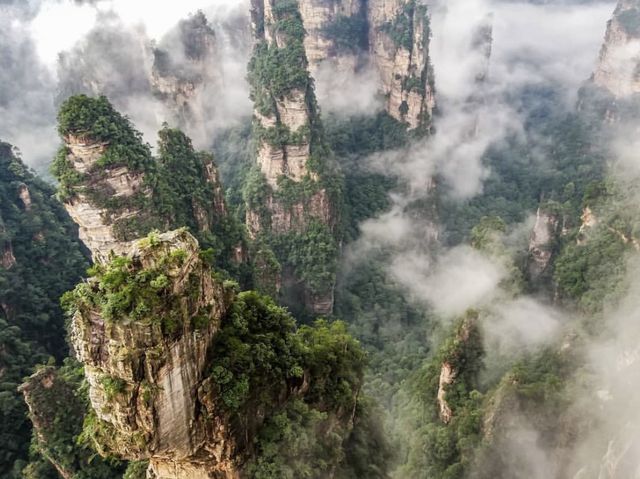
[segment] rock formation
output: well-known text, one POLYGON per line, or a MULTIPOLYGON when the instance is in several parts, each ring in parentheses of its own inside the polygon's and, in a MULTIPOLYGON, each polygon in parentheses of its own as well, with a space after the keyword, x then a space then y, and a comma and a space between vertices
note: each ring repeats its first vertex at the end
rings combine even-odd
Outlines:
POLYGON ((223 193, 211 155, 195 152, 189 139, 181 131, 165 128, 159 132, 159 158, 152 157, 149 146, 143 143, 140 135, 127 120, 118 113, 105 98, 91 98, 81 95, 69 99, 62 107, 60 116, 68 118, 60 130, 64 143, 54 164, 54 171, 60 183, 60 194, 70 215, 78 225, 80 238, 91 251, 95 261, 105 262, 112 253, 118 255, 128 251, 133 242, 153 229, 165 230, 174 227, 188 226, 196 234, 215 234, 226 215, 223 193), (86 117, 77 116, 85 109, 86 117))
POLYGON ((75 172, 84 177, 85 181, 73 186, 73 192, 65 201, 65 206, 71 217, 79 225, 79 237, 92 253, 94 261, 105 261, 111 253, 121 254, 129 248, 132 240, 126 241, 118 232, 119 225, 124 225, 130 219, 134 219, 143 214, 142 208, 134 205, 139 197, 149 198, 150 192, 144 185, 144 173, 131 171, 125 166, 106 167, 100 174, 93 174, 99 167, 99 161, 108 150, 110 144, 85 135, 70 134, 64 137, 66 161, 75 172), (115 212, 105 201, 99 201, 104 198, 112 198, 126 201, 130 205, 115 212), (91 193, 101 192, 101 198, 91 193))
POLYGON ((620 0, 614 12, 612 19, 608 22, 605 40, 601 50, 598 63, 593 76, 593 83, 597 86, 604 88, 616 98, 623 98, 640 92, 640 2, 636 0, 620 0))
MULTIPOLYGON (((337 198, 331 190, 339 189, 339 178, 333 171, 333 159, 324 139, 304 46, 305 35, 301 17, 296 5, 275 0, 253 0, 252 5, 252 25, 255 38, 254 54, 249 66, 249 76, 254 104, 254 131, 257 143, 257 165, 260 170, 255 172, 251 196, 247 198, 247 225, 253 238, 263 235, 278 237, 307 236, 310 228, 315 225, 323 230, 330 243, 336 243, 335 234, 338 221, 336 209, 337 198)), ((282 284, 306 282, 305 296, 308 309, 317 314, 331 313, 333 305, 333 281, 320 288, 310 288, 298 268, 286 268, 287 260, 280 257, 284 264, 283 272, 292 271, 295 278, 285 279, 282 284)))
MULTIPOLYGON (((442 351, 442 357, 436 398, 440 420, 445 424, 449 424, 455 413, 455 406, 451 404, 447 396, 448 390, 453 387, 458 380, 466 383, 470 383, 476 380, 475 376, 480 367, 479 359, 483 354, 479 337, 478 320, 478 313, 474 311, 469 311, 458 325, 453 336, 445 345, 442 351)), ((472 384, 465 384, 471 390, 472 384)))
POLYGON ((369 64, 373 65, 380 78, 380 90, 385 98, 385 109, 394 118, 407 124, 409 129, 420 128, 427 132, 431 126, 431 116, 435 106, 433 74, 429 56, 430 29, 426 6, 417 0, 300 0, 300 10, 307 33, 304 43, 311 70, 314 74, 323 63, 331 63, 334 71, 342 73, 347 72, 353 73, 369 64))
MULTIPOLYGON (((139 318, 126 320, 123 311, 108 319, 99 307, 88 305, 77 310, 72 322, 71 339, 78 358, 84 363, 86 376, 90 386, 90 399, 96 418, 96 427, 103 428, 96 438, 96 444, 105 452, 130 459, 150 459, 150 469, 159 477, 209 477, 207 471, 213 463, 221 477, 236 477, 233 461, 236 447, 224 422, 209 408, 211 399, 205 398, 209 348, 229 304, 229 298, 221 284, 212 278, 210 268, 200 257, 197 241, 186 232, 180 230, 139 241, 129 252, 123 272, 133 276, 146 270, 164 281, 157 286, 166 293, 161 304, 148 303, 150 309, 139 318)), ((99 286, 90 280, 85 287, 93 291, 99 286)))
POLYGON ((434 77, 429 54, 430 31, 429 20, 426 7, 417 0, 368 0, 369 40, 371 56, 380 74, 387 112, 393 117, 408 124, 410 129, 422 128, 427 132, 431 125, 431 118, 435 103, 434 77))
POLYGON ((330 61, 337 71, 354 71, 362 65, 368 44, 367 35, 366 2, 362 0, 300 0, 299 7, 307 34, 304 41, 305 49, 312 75, 323 62, 330 61))
MULTIPOLYGON (((128 253, 94 269, 95 276, 76 288, 68 300, 74 309, 70 338, 77 357, 84 365, 92 411, 85 420, 84 432, 101 454, 134 461, 149 460, 149 476, 170 479, 236 479, 247 476, 245 466, 260 453, 259 439, 263 423, 293 403, 321 411, 325 416, 315 433, 321 443, 326 430, 335 446, 336 436, 345 441, 352 428, 362 371, 358 346, 353 340, 336 336, 328 329, 319 334, 330 335, 337 345, 335 360, 322 356, 322 368, 318 370, 312 347, 321 338, 309 330, 298 335, 292 318, 270 300, 251 292, 238 294, 233 285, 226 286, 216 279, 195 238, 183 229, 162 234, 154 233, 134 244, 128 253), (338 356, 350 353, 355 367, 348 379, 340 369, 346 366, 338 356), (337 385, 332 381, 339 381, 342 393, 340 401, 334 401, 337 385)), ((329 461, 337 461, 328 469, 332 471, 343 457, 339 454, 329 461)))
POLYGON ((162 100, 174 117, 174 121, 190 129, 203 128, 207 121, 206 112, 199 107, 203 102, 197 98, 210 89, 221 88, 223 84, 223 72, 219 64, 220 53, 214 30, 203 13, 200 11, 189 18, 179 22, 174 32, 169 34, 153 52, 154 59, 151 77, 151 83, 154 94, 162 100))
POLYGON ((546 271, 551 261, 554 245, 560 233, 559 229, 560 223, 558 214, 547 208, 540 206, 537 211, 535 224, 531 234, 528 251, 529 255, 528 271, 530 278, 537 279, 546 271))

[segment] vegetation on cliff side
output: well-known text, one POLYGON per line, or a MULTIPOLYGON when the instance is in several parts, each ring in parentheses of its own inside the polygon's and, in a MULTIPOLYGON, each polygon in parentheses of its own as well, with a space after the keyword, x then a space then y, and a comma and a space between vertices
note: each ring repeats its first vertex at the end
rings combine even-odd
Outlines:
POLYGON ((0 477, 17 478, 26 463, 31 430, 24 403, 17 391, 23 377, 32 373, 35 365, 40 362, 47 362, 50 357, 60 360, 67 354, 63 313, 57 301, 61 294, 79 280, 88 264, 70 219, 60 204, 53 199, 54 189, 32 174, 9 144, 0 142, 0 305, 0 368, 2 379, 0 387, 0 477))

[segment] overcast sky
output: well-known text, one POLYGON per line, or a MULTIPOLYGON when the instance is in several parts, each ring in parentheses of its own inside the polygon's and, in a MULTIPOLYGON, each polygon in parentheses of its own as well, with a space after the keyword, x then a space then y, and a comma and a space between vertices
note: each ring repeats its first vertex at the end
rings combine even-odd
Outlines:
POLYGON ((156 0, 99 0, 95 2, 85 2, 79 5, 70 0, 54 1, 50 0, 44 2, 37 16, 30 24, 30 30, 36 43, 38 55, 45 64, 53 69, 59 52, 70 48, 94 26, 97 16, 100 12, 113 11, 127 24, 132 25, 143 24, 149 37, 157 39, 173 27, 179 20, 200 9, 205 11, 220 7, 233 6, 243 2, 240 0, 173 0, 160 2, 156 0))

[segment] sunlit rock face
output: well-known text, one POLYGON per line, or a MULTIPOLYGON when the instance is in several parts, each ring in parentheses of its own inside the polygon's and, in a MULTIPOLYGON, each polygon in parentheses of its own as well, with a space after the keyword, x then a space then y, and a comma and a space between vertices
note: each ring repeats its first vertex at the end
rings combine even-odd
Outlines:
POLYGON ((612 19, 608 22, 605 40, 601 50, 598 63, 593 76, 593 83, 597 86, 604 88, 617 98, 623 98, 640 92, 640 3, 636 0, 620 0, 614 12, 612 19))
POLYGON ((115 230, 117 224, 130 218, 134 218, 142 213, 138 208, 127 208, 114 214, 105 206, 101 206, 86 192, 89 187, 111 198, 130 199, 137 195, 147 196, 151 193, 144 189, 144 173, 134 172, 123 166, 105 169, 98 173, 96 166, 108 147, 107 143, 96 141, 86 136, 67 135, 64 139, 67 150, 67 160, 78 173, 84 176, 85 180, 76 187, 75 194, 67 199, 64 204, 71 217, 79 225, 79 238, 89 248, 95 261, 105 261, 111 253, 123 254, 133 243, 119 238, 115 230))
MULTIPOLYGON (((131 273, 161 269, 166 280, 167 305, 160 318, 153 315, 133 321, 120 317, 106 318, 100 307, 87 305, 78 309, 72 320, 71 339, 78 359, 84 363, 92 407, 102 430, 99 445, 104 452, 132 460, 148 459, 153 477, 182 479, 208 477, 235 478, 237 474, 233 460, 237 452, 225 418, 218 413, 215 399, 209 393, 207 367, 212 340, 219 329, 230 300, 222 285, 214 279, 209 265, 201 259, 197 241, 187 231, 179 230, 141 241, 133 245, 127 255, 131 273)), ((91 289, 97 287, 91 278, 86 286, 91 289)))

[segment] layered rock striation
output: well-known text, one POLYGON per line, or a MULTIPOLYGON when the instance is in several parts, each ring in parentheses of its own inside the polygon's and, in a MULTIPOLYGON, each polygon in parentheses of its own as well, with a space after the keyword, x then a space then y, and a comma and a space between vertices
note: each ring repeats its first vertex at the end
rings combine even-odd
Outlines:
MULTIPOLYGON (((105 269, 104 274, 121 274, 124 282, 107 286, 106 291, 115 291, 126 284, 135 284, 142 290, 132 292, 139 308, 107 310, 90 304, 79 305, 72 320, 71 340, 79 360, 84 363, 92 408, 95 412, 94 438, 96 446, 104 453, 135 460, 150 459, 150 470, 158 477, 209 477, 207 471, 213 467, 224 477, 236 477, 233 459, 237 448, 223 420, 206 407, 212 404, 203 398, 212 339, 219 330, 230 300, 221 283, 214 280, 209 266, 200 258, 197 240, 184 231, 179 230, 138 241, 127 255, 105 269), (157 297, 144 303, 142 288, 147 287, 162 292, 162 298, 157 297)), ((76 294, 100 294, 98 280, 89 280, 76 294)))
MULTIPOLYGON (((333 306, 333 278, 325 279, 322 285, 309 281, 300 265, 293 265, 289 259, 296 239, 303 242, 311 238, 309 234, 313 228, 329 243, 330 249, 337 253, 338 206, 341 179, 335 170, 333 157, 325 141, 305 50, 305 31, 300 13, 295 3, 278 0, 253 0, 252 5, 252 24, 255 40, 254 52, 249 68, 249 77, 254 108, 254 133, 257 146, 256 162, 257 166, 245 188, 245 199, 247 203, 247 225, 252 238, 266 236, 271 243, 279 242, 279 260, 284 264, 283 273, 291 276, 283 284, 303 283, 305 301, 310 311, 320 314, 330 313, 333 306)), ((306 269, 332 266, 318 264, 319 258, 309 258, 313 264, 306 269)), ((335 272, 327 271, 328 276, 333 276, 335 272)))
POLYGON ((69 214, 78 225, 80 238, 92 253, 95 262, 105 262, 112 254, 119 255, 128 251, 134 241, 154 229, 165 230, 174 227, 189 226, 194 233, 203 238, 220 233, 227 213, 216 167, 211 156, 194 150, 190 140, 180 131, 166 127, 159 132, 159 153, 157 158, 152 156, 149 145, 143 143, 141 134, 134 129, 130 122, 114 110, 106 98, 91 98, 81 95, 69 99, 62 107, 60 113, 60 134, 64 142, 55 161, 53 171, 60 183, 59 194, 69 214))
POLYGON ((426 131, 430 130, 435 101, 434 73, 430 62, 429 50, 430 34, 429 19, 426 6, 417 0, 372 0, 367 3, 369 26, 369 44, 372 60, 376 66, 380 75, 385 102, 386 111, 397 120, 407 123, 410 129, 420 128, 426 131))
POLYGON ((307 34, 304 44, 311 70, 314 74, 322 65, 329 63, 336 74, 353 73, 372 65, 380 80, 380 91, 384 97, 384 104, 386 112, 397 120, 407 124, 408 128, 429 131, 435 103, 433 70, 430 63, 429 48, 430 36, 429 19, 426 6, 417 0, 300 0, 300 9, 307 34))
POLYGON ((640 92, 640 3, 636 0, 620 0, 617 5, 612 18, 608 23, 604 43, 601 50, 597 66, 593 76, 593 83, 597 86, 604 88, 616 98, 623 98, 640 92))
MULTIPOLYGON (((356 342, 338 325, 325 325, 298 330, 289 314, 269 299, 252 292, 237 293, 234 286, 219 281, 193 235, 183 229, 162 234, 154 233, 134 244, 128 253, 93 269, 94 276, 67 295, 66 301, 73 313, 70 336, 76 355, 83 362, 92 410, 84 422, 84 434, 102 455, 149 463, 149 475, 166 479, 233 479, 256 476, 249 472, 264 457, 268 463, 276 447, 287 447, 270 435, 288 408, 309 410, 318 423, 314 432, 318 447, 335 446, 349 437, 353 424, 362 377, 364 356, 356 342), (266 433, 268 449, 262 447, 266 433), (334 352, 326 357, 326 346, 334 352), (265 433, 262 428, 267 423, 271 424, 265 433)), ((333 453, 326 457, 325 477, 331 478, 344 455, 333 453)), ((305 427, 295 422, 290 427, 305 427)))

